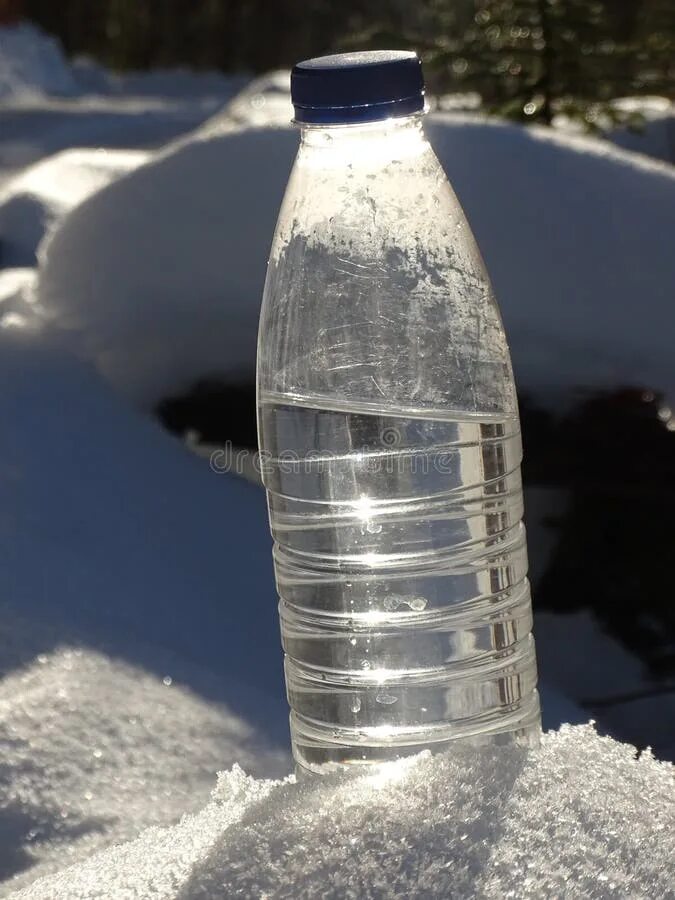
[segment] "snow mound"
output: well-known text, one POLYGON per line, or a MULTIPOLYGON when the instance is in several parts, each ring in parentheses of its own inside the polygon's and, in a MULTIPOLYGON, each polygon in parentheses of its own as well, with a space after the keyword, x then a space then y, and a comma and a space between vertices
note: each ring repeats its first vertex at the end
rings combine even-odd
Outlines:
MULTIPOLYGON (((478 119, 439 114, 429 117, 428 132, 467 213, 492 276, 509 335, 519 384, 525 389, 555 391, 585 385, 647 384, 675 395, 670 339, 675 323, 671 292, 675 263, 666 238, 675 229, 675 172, 669 167, 617 149, 604 142, 478 119)), ((65 218, 45 249, 38 294, 49 315, 65 324, 70 345, 97 365, 112 383, 142 403, 152 403, 204 376, 253 379, 258 312, 274 222, 297 145, 297 133, 289 127, 206 130, 89 198, 65 218)))
POLYGON ((76 93, 77 88, 69 66, 58 42, 34 25, 27 23, 21 23, 0 28, 0 100, 26 101, 46 94, 65 95, 76 93))
POLYGON ((95 149, 79 149, 64 151, 31 166, 0 189, 0 265, 23 266, 34 264, 37 247, 44 236, 68 210, 80 203, 91 194, 121 175, 139 166, 149 158, 148 152, 95 149))
MULTIPOLYGON (((76 860, 83 859, 99 848, 134 837, 147 826, 174 822, 185 812, 197 811, 208 798, 214 771, 237 760, 244 765, 260 769, 266 756, 254 739, 254 730, 224 706, 203 701, 187 689, 135 667, 79 646, 40 653, 32 662, 0 680, 0 879, 15 876, 3 886, 5 891, 76 860)), ((17 642, 17 618, 0 615, 3 646, 17 642)), ((8 663, 6 651, 1 662, 8 663)))
POLYGON ((326 898, 442 897, 477 898, 580 896, 588 898, 669 896, 675 845, 675 790, 671 765, 655 761, 647 751, 637 759, 634 748, 597 736, 591 727, 567 727, 545 736, 539 750, 457 748, 450 754, 435 757, 421 756, 360 777, 270 783, 248 780, 237 766, 221 779, 208 807, 171 828, 149 830, 131 844, 111 849, 13 896, 18 900, 50 900, 56 898, 134 897, 140 900, 194 900, 217 897, 326 898))
MULTIPOLYGON (((26 890, 12 894, 13 899, 39 897, 59 899, 66 897, 70 900, 121 897, 154 900, 178 897, 181 888, 193 866, 206 857, 217 838, 238 820, 249 806, 262 801, 275 786, 275 782, 254 780, 235 764, 230 772, 220 775, 210 803, 196 815, 187 815, 174 828, 152 828, 134 842, 115 847, 78 867, 68 868, 52 877, 40 880, 26 890)), ((224 896, 218 892, 213 896, 224 896)))
POLYGON ((16 327, 21 328, 36 324, 38 319, 33 300, 36 277, 36 270, 29 268, 13 268, 0 271, 0 329, 16 327))
MULTIPOLYGON (((232 100, 221 117, 228 118, 240 125, 253 126, 288 126, 293 117, 294 113, 290 98, 290 70, 277 70, 255 79, 232 100)), ((204 127, 208 128, 209 123, 204 127)))
POLYGON ((289 128, 236 131, 185 143, 100 192, 72 211, 42 250, 44 255, 39 294, 46 313, 64 328, 75 350, 93 361, 115 385, 148 404, 202 375, 213 373, 250 377, 253 372, 258 310, 269 246, 281 197, 297 144, 297 134, 289 128))
POLYGON ((86 55, 78 55, 71 62, 72 75, 82 93, 101 96, 154 97, 164 99, 203 101, 207 98, 217 99, 224 103, 248 82, 249 77, 241 74, 232 75, 213 70, 193 70, 182 67, 166 68, 154 68, 149 70, 116 72, 108 70, 94 59, 86 55))
POLYGON ((287 739, 287 709, 284 697, 269 534, 262 490, 232 475, 217 475, 179 441, 168 436, 156 422, 131 409, 89 368, 46 340, 44 330, 15 327, 0 328, 0 433, 0 601, 51 630, 25 661, 59 646, 88 645, 159 675, 183 679, 176 663, 167 668, 166 654, 177 656, 189 670, 191 686, 220 700, 263 730, 285 746, 287 739), (195 666, 209 673, 210 679, 193 676, 195 666))
POLYGON ((659 758, 675 760, 675 693, 658 691, 641 661, 605 632, 596 619, 587 611, 563 614, 539 611, 535 615, 536 645, 541 671, 547 674, 565 698, 574 698, 587 711, 583 719, 573 718, 573 710, 556 710, 548 697, 549 707, 546 714, 563 712, 558 721, 572 722, 587 720, 589 712, 595 715, 604 730, 623 740, 643 745, 648 739, 659 758), (575 647, 575 662, 573 666, 568 665, 571 646, 575 647), (608 698, 615 698, 613 703, 606 703, 608 698))
POLYGON ((613 143, 625 149, 646 154, 651 157, 675 164, 675 105, 669 99, 662 97, 634 97, 614 100, 614 106, 623 113, 636 115, 642 121, 637 128, 621 127, 613 129, 608 136, 613 143))
POLYGON ((218 476, 155 423, 126 406, 93 371, 50 342, 43 328, 32 328, 31 270, 0 271, 0 556, 0 880, 16 876, 22 884, 108 844, 132 837, 149 824, 165 824, 204 804, 215 772, 239 760, 258 775, 287 771, 287 724, 268 531, 262 490, 230 476, 218 476))
POLYGON ((224 74, 214 70, 196 71, 179 67, 177 68, 157 68, 145 71, 118 73, 108 73, 108 85, 110 93, 131 96, 153 97, 193 100, 202 100, 211 97, 223 102, 227 101, 249 80, 249 76, 224 74))

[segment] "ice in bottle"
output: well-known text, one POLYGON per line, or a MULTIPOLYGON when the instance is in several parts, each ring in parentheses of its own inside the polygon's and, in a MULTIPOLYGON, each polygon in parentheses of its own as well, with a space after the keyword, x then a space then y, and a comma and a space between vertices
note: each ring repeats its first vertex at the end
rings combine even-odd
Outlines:
POLYGON ((268 495, 294 756, 299 766, 313 772, 392 760, 426 749, 449 749, 452 741, 536 742, 540 727, 520 471, 522 451, 516 395, 507 343, 490 282, 466 219, 422 128, 424 89, 419 59, 413 52, 382 52, 331 55, 298 64, 292 74, 292 97, 302 140, 282 205, 272 247, 261 314, 258 354, 258 417, 263 479, 268 495))

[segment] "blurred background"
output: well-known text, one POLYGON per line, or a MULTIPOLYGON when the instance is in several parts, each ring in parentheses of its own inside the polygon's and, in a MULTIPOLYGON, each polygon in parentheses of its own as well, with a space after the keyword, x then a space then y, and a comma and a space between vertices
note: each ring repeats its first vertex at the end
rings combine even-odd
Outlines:
MULTIPOLYGON (((12 673, 33 670, 45 694, 30 720, 37 729, 62 675, 49 668, 54 648, 75 646, 106 656, 87 656, 87 684, 107 683, 120 659, 141 667, 159 691, 182 682, 205 702, 225 705, 280 748, 288 740, 265 500, 250 456, 256 445, 254 381, 256 327, 269 244, 299 135, 290 123, 289 68, 297 59, 346 49, 416 48, 424 61, 430 109, 426 129, 467 214, 495 285, 513 355, 523 423, 526 509, 545 726, 596 719, 600 729, 667 759, 675 759, 675 608, 671 557, 675 533, 675 253, 675 4, 667 0, 279 0, 0 0, 0 567, 0 701, 25 698, 12 673)), ((63 707, 46 743, 62 728, 129 736, 126 712, 116 733, 109 723, 124 702, 93 694, 87 706, 108 719, 85 722, 77 703, 63 707)), ((232 759, 222 759, 223 734, 195 739, 194 746, 212 747, 194 797, 203 796, 214 766, 243 758, 228 721, 232 759)), ((11 819, 6 844, 16 849, 5 872, 25 866, 23 819, 11 819)), ((184 697, 195 735, 206 715, 184 697)), ((164 765, 167 749, 156 748, 149 769, 164 765)), ((148 818, 143 823, 167 821, 183 805, 148 818)), ((112 841, 120 832, 81 826, 112 841)), ((109 769, 106 783, 129 778, 109 769)), ((118 821, 107 807, 100 821, 118 821)))
POLYGON ((316 0, 300 5, 289 0, 272 3, 261 0, 156 0, 142 5, 129 0, 65 0, 57 5, 46 0, 0 0, 0 16, 6 24, 25 16, 58 38, 68 56, 88 55, 113 70, 140 70, 181 66, 202 70, 257 73, 292 65, 296 60, 341 49, 416 47, 423 57, 430 89, 435 93, 474 92, 488 110, 516 120, 550 122, 556 113, 566 113, 594 128, 606 124, 606 118, 632 118, 610 104, 622 96, 672 95, 675 61, 673 6, 668 0, 419 0, 412 4, 403 0, 346 0, 340 3, 316 0))

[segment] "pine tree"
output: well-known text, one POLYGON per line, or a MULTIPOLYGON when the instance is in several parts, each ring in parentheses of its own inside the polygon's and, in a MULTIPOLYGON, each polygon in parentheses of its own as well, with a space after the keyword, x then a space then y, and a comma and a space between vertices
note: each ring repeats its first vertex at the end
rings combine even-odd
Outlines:
POLYGON ((610 102, 615 98, 630 93, 660 92, 672 95, 675 28, 675 7, 670 0, 645 0, 639 9, 629 0, 472 0, 463 4, 452 0, 438 0, 425 5, 426 15, 419 16, 413 26, 400 11, 382 28, 359 33, 357 41, 367 40, 375 46, 412 44, 423 50, 432 90, 477 90, 487 111, 513 119, 549 123, 558 112, 582 121, 590 129, 599 128, 625 115, 610 102))

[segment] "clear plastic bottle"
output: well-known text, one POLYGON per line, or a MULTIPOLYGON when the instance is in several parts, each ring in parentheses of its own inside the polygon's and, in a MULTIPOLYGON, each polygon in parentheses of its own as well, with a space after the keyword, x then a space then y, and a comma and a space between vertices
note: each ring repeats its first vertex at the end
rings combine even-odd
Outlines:
POLYGON ((516 395, 506 339, 489 280, 463 212, 422 129, 422 80, 415 53, 342 54, 300 64, 293 73, 293 97, 302 131, 301 144, 283 202, 271 252, 261 317, 258 356, 259 432, 263 478, 268 493, 294 754, 299 767, 321 773, 339 766, 391 760, 426 749, 446 749, 454 739, 536 742, 540 726, 520 474, 521 444, 516 395))

